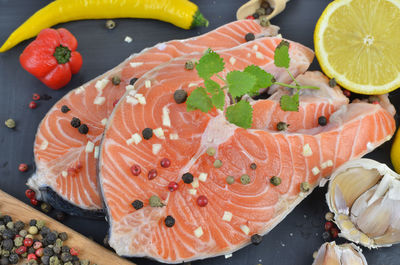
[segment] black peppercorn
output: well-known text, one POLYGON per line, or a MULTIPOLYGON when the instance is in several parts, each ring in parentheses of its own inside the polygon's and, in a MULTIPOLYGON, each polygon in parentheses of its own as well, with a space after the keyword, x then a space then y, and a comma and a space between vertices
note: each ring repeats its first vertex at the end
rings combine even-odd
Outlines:
POLYGON ((63 252, 61 255, 61 260, 65 263, 69 261, 72 261, 72 256, 71 254, 67 252, 63 252))
POLYGON ((63 221, 65 218, 65 213, 61 211, 57 211, 55 214, 55 218, 59 221, 63 221))
POLYGON ((142 132, 143 137, 145 140, 149 140, 153 135, 153 130, 150 128, 145 128, 142 132))
POLYGON ((143 208, 143 202, 139 200, 136 200, 132 202, 132 206, 136 209, 134 210, 138 210, 142 208, 143 208))
POLYGON ((173 227, 175 223, 175 220, 172 216, 168 215, 165 219, 165 225, 168 227, 173 227))
POLYGON ((253 41, 255 39, 255 35, 252 33, 247 33, 245 36, 245 40, 248 41, 253 41))
POLYGON ((43 94, 41 97, 41 99, 45 100, 49 100, 53 98, 51 96, 47 94, 43 94))
POLYGON ((63 241, 64 241, 68 240, 68 236, 67 233, 63 232, 59 234, 58 237, 63 241))
POLYGON ((252 163, 251 162, 250 167, 252 170, 256 170, 257 168, 257 164, 256 163, 252 163))
POLYGON ((43 256, 42 255, 41 260, 44 265, 49 265, 50 263, 49 264, 50 256, 44 255, 46 256, 43 256))
POLYGON ((174 99, 177 104, 181 104, 185 102, 187 98, 187 92, 185 90, 179 89, 174 92, 174 99))
POLYGON ((253 19, 258 19, 259 18, 259 14, 258 13, 254 13, 252 16, 255 18, 253 19))
POLYGON ((2 249, 6 250, 11 251, 14 245, 14 243, 12 239, 5 239, 4 241, 3 239, 2 245, 2 249))
POLYGON ((9 229, 5 229, 7 230, 4 230, 2 235, 3 237, 3 239, 13 239, 15 236, 15 232, 9 229))
POLYGON ((20 221, 17 221, 14 225, 15 228, 18 232, 23 229, 25 225, 24 222, 20 221))
POLYGON ((325 242, 329 242, 331 239, 331 234, 328 232, 326 231, 322 233, 322 237, 325 242))
POLYGON ((10 264, 16 264, 20 261, 19 260, 18 254, 12 253, 11 253, 8 259, 9 259, 10 264))
POLYGON ((0 260, 0 264, 3 265, 8 265, 9 263, 9 261, 7 257, 2 257, 0 260))
POLYGON ((262 236, 258 234, 255 234, 251 236, 251 240, 252 244, 257 245, 259 245, 260 244, 262 240, 262 236))
POLYGON ((8 215, 4 215, 3 217, 3 221, 5 224, 9 222, 12 222, 12 218, 8 215))
POLYGON ((328 125, 327 124, 327 118, 324 116, 320 116, 318 119, 318 124, 322 126, 328 125))
POLYGON ((130 85, 134 85, 135 83, 138 79, 139 78, 132 78, 130 81, 130 85))
POLYGON ((87 134, 89 130, 88 126, 85 124, 83 124, 79 126, 78 131, 82 134, 87 134))
POLYGON ((43 251, 43 254, 46 256, 52 256, 54 253, 53 249, 49 247, 45 247, 43 251))
POLYGON ((191 184, 193 182, 193 178, 194 178, 192 174, 188 172, 188 173, 183 174, 182 178, 183 182, 187 184, 191 184))
POLYGON ((47 233, 45 237, 45 241, 50 244, 54 244, 56 241, 57 237, 55 233, 51 232, 49 233, 47 233))
POLYGON ((71 125, 72 127, 77 128, 81 125, 80 119, 75 117, 73 117, 71 121, 71 125))
POLYGON ((69 253, 70 252, 70 248, 67 246, 62 246, 61 251, 61 252, 65 253, 69 253))
POLYGON ((70 111, 69 107, 65 105, 64 104, 61 108, 61 112, 64 113, 66 113, 70 111))

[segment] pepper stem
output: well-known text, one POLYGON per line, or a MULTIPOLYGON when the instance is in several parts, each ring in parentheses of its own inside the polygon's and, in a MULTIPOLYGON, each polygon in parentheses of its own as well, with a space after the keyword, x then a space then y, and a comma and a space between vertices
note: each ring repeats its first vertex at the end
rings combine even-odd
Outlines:
POLYGON ((59 64, 64 64, 69 62, 71 55, 71 50, 67 47, 61 45, 57 47, 56 47, 55 51, 53 55, 56 59, 59 64))
POLYGON ((203 15, 199 10, 197 10, 193 17, 193 20, 190 28, 201 27, 203 26, 208 27, 209 23, 209 22, 203 15))

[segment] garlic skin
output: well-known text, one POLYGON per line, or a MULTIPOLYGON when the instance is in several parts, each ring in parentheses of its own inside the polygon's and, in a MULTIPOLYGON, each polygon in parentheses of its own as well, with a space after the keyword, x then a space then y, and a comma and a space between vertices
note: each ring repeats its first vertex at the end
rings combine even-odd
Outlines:
POLYGON ((370 159, 359 159, 344 164, 340 167, 332 174, 326 197, 329 208, 335 214, 334 221, 341 231, 340 236, 369 248, 386 247, 400 242, 400 176, 385 165, 370 159))
POLYGON ((324 243, 319 249, 314 261, 311 265, 368 265, 366 260, 364 256, 359 248, 353 244, 349 244, 337 245, 334 241, 329 243, 324 243))

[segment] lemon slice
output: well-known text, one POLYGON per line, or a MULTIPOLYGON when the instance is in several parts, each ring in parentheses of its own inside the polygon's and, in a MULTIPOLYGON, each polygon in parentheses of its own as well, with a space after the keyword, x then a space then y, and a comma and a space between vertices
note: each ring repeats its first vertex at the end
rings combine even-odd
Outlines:
POLYGON ((400 173, 400 132, 399 130, 396 134, 394 141, 391 148, 391 152, 390 157, 391 155, 391 161, 396 172, 399 173, 400 173))
POLYGON ((334 0, 324 11, 317 24, 314 35, 314 41, 317 58, 323 71, 331 78, 335 78, 338 83, 350 91, 363 94, 384 94, 400 87, 400 0, 334 0))

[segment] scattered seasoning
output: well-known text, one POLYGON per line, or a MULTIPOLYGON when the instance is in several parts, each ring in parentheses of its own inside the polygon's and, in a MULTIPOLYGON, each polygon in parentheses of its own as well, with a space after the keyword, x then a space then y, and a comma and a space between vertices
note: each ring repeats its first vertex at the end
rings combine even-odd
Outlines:
POLYGON ((138 176, 141 172, 141 169, 139 165, 133 165, 130 169, 132 173, 134 176, 138 176))
POLYGON ((327 212, 325 215, 325 220, 329 221, 333 221, 334 217, 334 214, 331 212, 327 212))
POLYGON ((41 99, 46 100, 46 101, 52 99, 52 97, 51 96, 47 94, 43 94, 41 97, 41 99))
POLYGON ((216 168, 218 168, 222 167, 223 164, 221 160, 218 159, 214 161, 213 166, 216 168))
POLYGON ((250 183, 251 181, 250 176, 246 174, 243 174, 240 178, 241 183, 244 185, 246 185, 250 183))
POLYGON ((78 129, 79 133, 83 134, 87 134, 89 131, 89 129, 87 125, 85 124, 81 124, 78 129))
POLYGON ((106 20, 106 21, 105 25, 107 29, 111 30, 115 28, 116 26, 116 25, 115 21, 111 20, 106 20))
POLYGON ((63 105, 61 108, 61 112, 64 113, 66 113, 70 111, 70 109, 67 105, 63 105))
POLYGON ((349 90, 343 89, 343 93, 346 97, 350 97, 351 96, 351 92, 349 90))
POLYGON ((168 185, 168 190, 172 192, 178 189, 179 186, 178 183, 172 181, 172 183, 171 181, 168 185))
POLYGON ((173 227, 175 223, 175 220, 172 216, 168 215, 165 219, 164 221, 166 226, 169 227, 173 227))
POLYGON ((257 167, 256 163, 252 163, 251 162, 250 167, 252 170, 256 170, 257 168, 257 167))
POLYGON ((279 122, 277 125, 277 130, 280 131, 286 131, 290 125, 284 122, 279 122))
POLYGON ((337 84, 336 80, 337 79, 334 78, 330 79, 328 85, 332 88, 334 88, 337 84))
POLYGON ((302 192, 309 192, 310 190, 310 184, 307 182, 302 182, 300 186, 301 193, 302 192))
POLYGON ((251 237, 251 243, 255 245, 259 245, 262 241, 262 237, 263 238, 261 235, 257 234, 253 234, 251 237))
POLYGON ((130 85, 134 85, 138 79, 139 78, 132 78, 130 81, 130 85))
POLYGON ((234 177, 232 176, 227 176, 226 178, 226 182, 230 185, 234 183, 235 181, 234 177))
POLYGON ((196 202, 197 201, 198 206, 203 207, 204 207, 208 204, 208 200, 206 196, 202 195, 201 195, 197 198, 196 202))
POLYGON ((186 62, 185 65, 185 69, 189 70, 193 70, 195 65, 194 66, 194 62, 190 60, 186 62))
POLYGON ((38 200, 35 198, 31 198, 33 199, 30 199, 31 204, 35 206, 39 205, 38 204, 38 200))
POLYGON ((216 153, 216 149, 213 147, 208 147, 206 151, 207 155, 212 156, 214 156, 216 153))
POLYGON ((149 205, 152 207, 163 207, 164 205, 161 201, 161 199, 157 196, 156 195, 152 195, 149 200, 149 205))
POLYGON ((113 76, 112 80, 112 84, 115 85, 119 85, 121 82, 121 80, 119 76, 113 76))
POLYGON ((151 180, 155 179, 157 176, 157 170, 155 169, 151 169, 148 173, 148 179, 151 180))
POLYGON ((79 128, 79 127, 81 124, 81 122, 79 118, 73 117, 70 123, 71 123, 71 126, 75 128, 79 128))
POLYGON ((136 200, 132 202, 132 206, 133 206, 135 210, 139 210, 139 209, 143 208, 144 205, 142 201, 138 200, 136 200))
POLYGON ((11 129, 15 128, 16 124, 16 123, 13 119, 9 118, 11 119, 7 119, 5 122, 6 127, 10 128, 11 129))
POLYGON ((20 163, 22 164, 19 164, 18 170, 21 172, 26 172, 28 169, 28 165, 24 163, 20 163))
POLYGON ((48 204, 44 202, 40 204, 42 205, 40 206, 42 211, 45 213, 49 213, 52 209, 52 207, 48 204))
POLYGON ((143 138, 146 140, 150 140, 148 139, 152 138, 153 134, 153 130, 150 128, 145 128, 142 132, 143 138))
POLYGON ((339 233, 339 232, 338 228, 334 227, 330 230, 330 234, 331 234, 333 239, 337 238, 339 233))
POLYGON ((187 98, 187 96, 188 96, 186 91, 181 89, 179 89, 175 91, 173 96, 175 101, 177 104, 181 104, 185 102, 187 98))
POLYGON ((281 178, 279 177, 274 176, 270 179, 270 183, 275 186, 277 186, 281 184, 281 178))
POLYGON ((183 182, 187 184, 191 184, 192 183, 194 178, 192 174, 188 172, 188 173, 183 174, 182 178, 183 182))
POLYGON ((33 101, 32 100, 29 104, 29 108, 34 109, 37 107, 37 103, 33 101))
POLYGON ((166 168, 170 167, 171 163, 171 161, 167 158, 163 158, 160 162, 161 167, 166 168))
POLYGON ((318 123, 320 126, 324 126, 327 125, 327 118, 324 116, 320 116, 318 119, 318 123))
POLYGON ((327 242, 331 241, 331 234, 328 232, 326 231, 322 233, 322 237, 325 242, 327 242))
POLYGON ((325 221, 324 227, 325 231, 330 231, 334 226, 333 222, 329 221, 327 221, 326 223, 325 221))
POLYGON ((245 36, 245 40, 247 41, 251 41, 255 40, 255 35, 252 33, 247 33, 245 36))
POLYGON ((36 93, 34 93, 32 97, 33 100, 35 101, 40 100, 40 95, 36 93))

